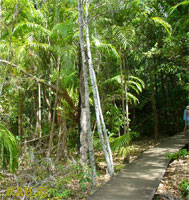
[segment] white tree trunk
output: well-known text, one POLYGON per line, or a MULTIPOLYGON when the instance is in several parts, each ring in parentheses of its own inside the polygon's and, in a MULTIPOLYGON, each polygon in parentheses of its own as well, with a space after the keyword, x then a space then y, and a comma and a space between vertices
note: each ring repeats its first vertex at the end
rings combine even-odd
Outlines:
POLYGON ((38 112, 39 116, 37 117, 39 117, 38 121, 39 119, 39 128, 38 126, 39 130, 38 128, 39 132, 39 137, 43 136, 42 135, 42 131, 41 122, 42 118, 41 111, 41 84, 38 84, 38 98, 39 110, 39 114, 38 112))
POLYGON ((123 75, 122 60, 120 55, 120 65, 121 79, 121 89, 122 95, 121 93, 122 103, 123 117, 123 124, 124 130, 124 134, 126 134, 127 127, 126 122, 127 124, 126 118, 125 103, 124 98, 125 100, 124 93, 125 93, 124 88, 124 84, 123 75))
POLYGON ((128 61, 127 64, 127 68, 125 63, 125 59, 123 56, 123 63, 125 71, 125 98, 126 98, 125 102, 126 100, 125 104, 126 116, 126 133, 130 132, 129 131, 129 112, 128 97, 128 86, 129 76, 129 72, 128 61))
POLYGON ((40 136, 40 138, 42 134, 41 127, 41 87, 39 83, 38 86, 38 94, 37 109, 37 117, 36 126, 36 130, 35 133, 36 131, 36 136, 40 136))
POLYGON ((93 91, 93 95, 94 99, 95 108, 97 123, 97 127, 102 145, 102 146, 107 164, 110 176, 113 176, 114 172, 112 155, 111 151, 107 134, 101 107, 97 84, 96 79, 96 77, 93 66, 91 50, 90 45, 89 31, 88 22, 88 14, 89 0, 86 0, 86 32, 87 50, 88 56, 89 70, 91 81, 93 91), (102 132, 102 127, 103 125, 103 130, 102 132), (103 136, 103 131, 104 131, 104 135, 103 136), (104 138, 105 136, 105 140, 104 138), (107 150, 108 148, 108 152, 107 150), (101 124, 102 122, 102 125, 101 124))
POLYGON ((82 125, 81 123, 81 126, 85 126, 82 128, 86 129, 88 137, 89 151, 90 158, 90 162, 92 169, 92 175, 93 189, 95 189, 96 185, 96 170, 94 154, 93 143, 92 134, 90 124, 90 114, 89 99, 89 95, 88 76, 88 72, 86 63, 86 59, 84 45, 83 25, 83 15, 82 0, 78 0, 78 11, 79 15, 78 20, 79 18, 80 37, 80 44, 82 59, 82 63, 84 75, 85 96, 85 109, 84 111, 85 115, 85 119, 82 125))
MULTIPOLYGON (((18 96, 18 133, 20 140, 22 136, 22 123, 23 125, 22 121, 23 103, 23 94, 21 88, 21 81, 19 81, 18 96)), ((20 145, 20 142, 19 143, 20 145)))

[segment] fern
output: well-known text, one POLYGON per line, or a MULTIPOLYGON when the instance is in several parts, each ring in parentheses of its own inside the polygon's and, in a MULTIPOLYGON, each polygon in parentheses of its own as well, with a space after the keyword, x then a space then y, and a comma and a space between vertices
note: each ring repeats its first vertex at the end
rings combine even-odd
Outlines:
POLYGON ((112 143, 111 145, 112 151, 114 151, 122 149, 124 147, 125 147, 130 144, 130 143, 134 137, 139 137, 139 134, 135 132, 130 132, 128 133, 116 138, 115 139, 112 143))
POLYGON ((63 23, 59 23, 54 26, 50 34, 50 37, 53 38, 57 38, 57 35, 59 35, 63 38, 66 38, 70 36, 71 35, 73 35, 73 31, 74 23, 73 21, 68 21, 70 20, 67 21, 63 23))
POLYGON ((132 43, 135 36, 135 32, 133 28, 134 27, 129 26, 119 27, 121 26, 114 25, 113 28, 113 34, 121 44, 124 49, 126 49, 129 45, 130 47, 132 43))
POLYGON ((109 53, 107 54, 112 54, 118 59, 120 59, 120 57, 115 47, 116 46, 111 45, 113 44, 106 43, 102 41, 98 40, 100 39, 94 38, 93 40, 93 44, 98 48, 102 50, 104 52, 109 53))
POLYGON ((1 160, 1 164, 4 169, 8 164, 10 172, 15 172, 15 171, 18 167, 18 148, 16 139, 12 133, 8 130, 2 122, 0 122, 0 146, 1 160))
MULTIPOLYGON (((128 82, 127 80, 126 83, 128 86, 129 91, 131 90, 129 89, 133 89, 133 91, 134 91, 138 94, 142 92, 142 91, 145 86, 143 81, 137 77, 131 75, 130 74, 128 82)), ((104 82, 103 84, 105 85, 110 84, 115 85, 115 83, 118 83, 120 87, 121 85, 121 75, 117 75, 105 81, 104 82)), ((131 92, 128 92, 128 96, 130 101, 132 100, 136 105, 139 101, 137 97, 133 94, 131 92)), ((117 90, 117 91, 119 95, 122 91, 121 90, 117 90)), ((115 98, 115 95, 114 96, 115 98)), ((119 96, 118 97, 119 99, 119 96)))
POLYGON ((35 31, 39 32, 40 30, 40 32, 45 34, 50 35, 50 31, 42 26, 38 24, 29 22, 25 22, 23 23, 24 22, 20 23, 15 27, 13 34, 15 34, 19 32, 24 32, 22 31, 28 29, 30 31, 35 31))

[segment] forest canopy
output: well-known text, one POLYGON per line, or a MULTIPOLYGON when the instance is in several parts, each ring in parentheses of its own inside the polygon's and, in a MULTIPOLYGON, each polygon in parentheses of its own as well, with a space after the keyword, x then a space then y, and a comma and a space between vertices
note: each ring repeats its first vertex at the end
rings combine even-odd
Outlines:
POLYGON ((88 153, 90 158, 90 165, 92 169, 93 185, 95 185, 96 170, 95 165, 95 154, 99 149, 103 151, 110 177, 114 175, 114 168, 112 150, 126 148, 135 138, 154 138, 156 143, 161 136, 170 136, 182 131, 184 127, 183 112, 189 101, 188 38, 188 28, 189 24, 188 13, 189 1, 159 0, 90 0, 0 0, 0 127, 0 138, 8 138, 0 140, 2 167, 8 166, 13 171, 18 168, 18 154, 22 155, 26 146, 44 149, 44 155, 49 158, 53 157, 56 161, 65 160, 74 155, 80 160, 83 167, 88 160, 88 153), (5 159, 5 152, 9 159, 5 159))

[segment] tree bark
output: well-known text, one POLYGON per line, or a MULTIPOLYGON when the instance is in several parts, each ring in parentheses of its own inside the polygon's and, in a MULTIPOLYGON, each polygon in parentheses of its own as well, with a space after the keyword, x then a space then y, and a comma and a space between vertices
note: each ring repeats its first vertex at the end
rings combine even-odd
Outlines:
POLYGON ((54 130, 55 123, 56 111, 58 100, 58 94, 59 86, 60 72, 61 66, 60 62, 60 58, 58 58, 57 63, 57 68, 58 74, 56 84, 56 94, 54 107, 53 116, 51 128, 49 143, 48 148, 48 152, 47 156, 50 157, 52 152, 53 146, 54 130))
POLYGON ((129 131, 129 111, 128 96, 128 89, 129 73, 129 69, 128 62, 128 60, 126 65, 125 63, 125 57, 123 60, 123 65, 125 73, 125 95, 126 101, 125 99, 125 104, 126 108, 125 106, 126 114, 126 123, 127 121, 126 126, 126 133, 130 132, 129 131))
POLYGON ((157 110, 155 97, 153 84, 152 77, 151 66, 148 62, 148 69, 150 81, 151 95, 152 103, 152 107, 154 116, 155 126, 155 139, 156 143, 158 140, 159 132, 158 128, 159 130, 158 125, 158 115, 157 110))
MULTIPOLYGON (((85 145, 86 140, 86 136, 88 138, 89 150, 90 159, 90 163, 92 168, 92 175, 93 189, 97 188, 96 187, 96 170, 94 154, 93 143, 91 128, 90 123, 90 115, 89 98, 89 94, 88 77, 88 73, 86 60, 84 44, 83 25, 83 9, 82 0, 78 0, 78 11, 79 17, 78 15, 79 22, 80 36, 79 34, 80 40, 80 44, 82 59, 82 64, 84 77, 85 95, 85 108, 83 108, 83 115, 84 115, 81 122, 81 127, 83 130, 83 135, 80 136, 81 140, 81 152, 80 150, 81 160, 82 162, 86 162, 86 158, 82 156, 83 146, 85 149, 86 143, 85 145)), ((84 152, 85 154, 85 150, 84 148, 84 152)))
POLYGON ((22 124, 23 124, 22 120, 23 108, 23 100, 22 95, 23 97, 21 90, 21 83, 19 83, 18 96, 19 96, 18 99, 19 97, 18 102, 18 133, 20 140, 22 136, 22 124))
MULTIPOLYGON (((175 114, 174 115, 176 128, 176 132, 180 131, 179 130, 179 115, 178 106, 175 106, 175 114)), ((170 76, 173 90, 175 90, 176 86, 176 77, 173 75, 170 76)), ((177 92, 175 91, 173 92, 174 96, 174 101, 176 104, 177 100, 177 92)))
POLYGON ((126 106, 125 108, 124 93, 125 93, 124 88, 123 74, 122 61, 122 57, 120 60, 120 65, 121 79, 121 87, 122 95, 121 93, 122 104, 123 116, 124 134, 126 134, 126 128, 127 130, 126 125, 126 111, 125 110, 126 106))
MULTIPOLYGON (((154 127, 155 131, 154 129, 155 135, 155 141, 158 142, 159 130, 158 119, 158 115, 156 103, 155 94, 153 83, 152 76, 152 72, 151 65, 149 61, 149 60, 148 58, 147 63, 148 71, 150 83, 151 93, 152 107, 154 118, 154 122, 155 126, 154 127)), ((146 49, 149 50, 149 35, 147 38, 146 45, 146 49)))
POLYGON ((88 14, 89 0, 86 0, 86 32, 87 50, 88 56, 89 70, 91 83, 93 91, 93 95, 95 107, 96 116, 97 122, 97 126, 98 130, 102 145, 102 149, 103 149, 110 176, 113 176, 114 172, 113 163, 112 154, 109 143, 109 139, 108 139, 105 125, 101 107, 100 99, 97 86, 96 77, 93 66, 91 50, 90 45, 89 29, 88 24, 88 14), (102 127, 103 125, 104 131, 104 137, 103 134, 102 127), (101 127, 101 123, 102 121, 102 125, 101 127))
POLYGON ((44 85, 42 85, 43 92, 44 106, 46 104, 48 112, 47 114, 48 120, 48 124, 50 128, 51 122, 51 117, 52 119, 51 110, 52 112, 51 108, 52 110, 51 105, 51 93, 50 95, 51 91, 49 88, 49 93, 48 98, 46 92, 44 85))
POLYGON ((58 145, 57 154, 56 161, 59 161, 63 156, 64 158, 68 155, 66 155, 67 150, 66 146, 67 148, 66 144, 67 136, 67 129, 66 120, 65 116, 61 118, 61 124, 59 128, 58 141, 58 145))
MULTIPOLYGON (((167 105, 166 100, 165 89, 165 85, 164 76, 162 70, 160 71, 161 79, 161 85, 162 95, 162 99, 164 107, 164 118, 167 119, 167 110, 166 112, 167 105)), ((167 120, 166 121, 167 123, 167 120)))
POLYGON ((37 117, 36 132, 39 137, 43 136, 42 135, 42 131, 41 122, 42 119, 41 114, 41 86, 42 85, 38 84, 38 104, 37 113, 37 117))

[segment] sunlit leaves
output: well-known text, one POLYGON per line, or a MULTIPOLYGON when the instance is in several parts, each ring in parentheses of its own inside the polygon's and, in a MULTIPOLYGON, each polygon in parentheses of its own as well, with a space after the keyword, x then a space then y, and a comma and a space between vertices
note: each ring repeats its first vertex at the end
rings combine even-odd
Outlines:
POLYGON ((157 23, 161 24, 165 29, 169 35, 170 37, 171 35, 172 28, 170 24, 162 19, 163 18, 157 17, 153 17, 152 20, 157 23))
MULTIPOLYGON (((138 94, 141 93, 144 88, 144 83, 140 78, 133 76, 129 76, 129 80, 126 81, 126 83, 128 87, 129 92, 128 93, 129 100, 130 102, 134 102, 134 104, 138 103, 139 101, 137 97, 136 97, 134 93, 138 94)), ((118 75, 114 77, 107 80, 102 84, 105 85, 113 85, 117 83, 118 84, 119 84, 118 90, 116 90, 120 92, 117 93, 121 94, 121 89, 120 91, 121 86, 121 75, 118 75)), ((125 81, 124 75, 123 77, 124 81, 125 81)), ((120 97, 121 96, 117 97, 120 98, 120 97)))
POLYGON ((112 149, 112 151, 119 150, 123 147, 127 147, 125 146, 129 145, 133 138, 138 137, 139 137, 139 134, 135 132, 130 132, 128 133, 123 135, 119 137, 115 138, 111 145, 112 149))
POLYGON ((187 0, 185 1, 183 1, 170 8, 169 12, 170 10, 170 14, 171 14, 180 6, 185 6, 189 5, 189 1, 187 0))
POLYGON ((115 56, 116 58, 120 58, 118 53, 116 49, 113 45, 109 43, 109 44, 99 40, 100 39, 95 38, 94 38, 93 42, 94 40, 94 45, 98 48, 102 50, 102 52, 104 52, 110 55, 110 54, 115 56))
POLYGON ((41 32, 41 33, 49 35, 50 33, 50 31, 42 26, 38 24, 29 22, 25 22, 27 23, 23 23, 17 24, 17 25, 14 30, 13 34, 18 34, 18 32, 22 33, 24 31, 25 33, 26 29, 31 32, 32 30, 32 32, 34 31, 41 32))
POLYGON ((125 49, 130 46, 131 46, 135 36, 135 29, 134 31, 133 27, 129 26, 124 26, 122 27, 115 25, 113 27, 113 34, 117 40, 118 41, 120 42, 124 49, 125 49))

